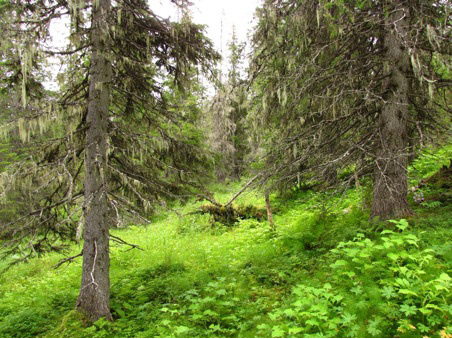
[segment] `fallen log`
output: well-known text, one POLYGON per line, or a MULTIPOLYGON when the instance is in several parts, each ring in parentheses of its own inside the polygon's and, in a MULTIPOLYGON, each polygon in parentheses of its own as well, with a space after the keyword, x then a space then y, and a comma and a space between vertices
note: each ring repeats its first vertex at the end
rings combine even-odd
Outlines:
POLYGON ((226 225, 232 225, 241 219, 255 219, 259 221, 265 220, 267 217, 267 213, 265 208, 253 206, 253 205, 240 206, 236 207, 232 206, 218 206, 211 204, 200 206, 200 210, 195 213, 206 214, 210 214, 214 222, 219 222, 226 225))
POLYGON ((245 206, 233 207, 232 204, 245 190, 251 186, 262 173, 259 173, 247 182, 227 203, 223 205, 215 200, 212 194, 198 194, 199 200, 208 200, 212 205, 204 205, 200 206, 200 211, 194 213, 208 214, 208 213, 212 216, 214 221, 228 225, 232 225, 240 219, 246 219, 253 218, 260 221, 266 219, 268 214, 266 209, 257 207, 250 205, 245 206))

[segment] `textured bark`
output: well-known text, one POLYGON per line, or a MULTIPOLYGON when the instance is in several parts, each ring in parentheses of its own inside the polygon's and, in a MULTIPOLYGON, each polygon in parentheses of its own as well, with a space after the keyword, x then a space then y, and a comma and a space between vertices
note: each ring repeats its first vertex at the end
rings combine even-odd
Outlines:
POLYGON ((91 61, 87 121, 85 171, 85 202, 84 211, 85 223, 82 278, 80 293, 75 307, 84 313, 89 321, 93 322, 102 317, 112 320, 109 301, 110 290, 109 269, 109 229, 107 221, 108 213, 108 205, 105 176, 106 172, 107 134, 108 112, 110 100, 110 89, 112 77, 112 68, 107 56, 108 50, 108 17, 111 7, 110 0, 95 0, 93 4, 92 31, 92 39, 93 47, 91 61))
POLYGON ((393 1, 394 7, 387 20, 384 42, 386 50, 385 65, 387 76, 383 84, 384 101, 379 118, 379 129, 380 143, 377 152, 376 167, 374 177, 374 187, 371 211, 371 217, 379 217, 383 220, 405 216, 411 214, 407 199, 407 128, 409 80, 407 76, 410 65, 408 53, 404 48, 403 43, 407 35, 409 18, 408 9, 402 5, 404 1, 393 1))

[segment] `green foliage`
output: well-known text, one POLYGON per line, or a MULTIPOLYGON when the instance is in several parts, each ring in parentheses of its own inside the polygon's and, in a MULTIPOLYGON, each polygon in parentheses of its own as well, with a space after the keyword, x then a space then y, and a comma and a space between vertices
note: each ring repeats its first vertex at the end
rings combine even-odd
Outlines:
POLYGON ((443 207, 447 207, 448 203, 452 200, 452 194, 450 189, 452 186, 452 169, 451 165, 452 153, 452 145, 449 144, 441 148, 424 150, 413 162, 409 169, 410 176, 411 192, 410 197, 416 207, 421 207, 425 209, 436 210, 443 207))
MULTIPOLYGON (((243 304, 238 297, 234 295, 237 284, 235 278, 228 282, 224 276, 210 282, 201 289, 194 288, 187 291, 181 296, 183 303, 173 303, 165 305, 159 310, 164 314, 163 319, 160 324, 164 329, 162 334, 169 337, 203 336, 214 337, 226 337, 233 336, 236 332, 239 325, 245 318, 243 315, 243 304)), ((143 333, 144 336, 149 336, 150 333, 143 333)))
POLYGON ((279 235, 279 239, 284 245, 297 251, 308 249, 309 250, 315 249, 323 251, 327 249, 333 248, 341 241, 352 239, 359 229, 362 231, 370 228, 368 221, 368 213, 363 210, 359 201, 362 197, 362 192, 354 190, 349 190, 341 196, 332 196, 331 194, 307 192, 299 192, 294 194, 289 199, 285 198, 276 202, 275 209, 285 213, 283 217, 275 217, 276 222, 280 225, 277 230, 279 235))
POLYGON ((413 162, 409 168, 410 175, 411 179, 410 181, 411 185, 415 186, 419 184, 419 182, 428 178, 435 174, 440 169, 444 166, 448 168, 451 164, 452 156, 452 144, 447 145, 438 149, 427 149, 422 152, 413 162))
POLYGON ((211 217, 207 214, 202 215, 198 214, 192 214, 178 219, 178 233, 182 234, 185 233, 197 233, 208 232, 212 227, 211 217))
MULTIPOLYGON (((451 275, 452 269, 451 244, 443 240, 451 238, 450 205, 446 204, 434 210, 419 206, 420 211, 428 215, 410 220, 410 228, 406 221, 377 225, 368 223, 368 213, 361 207, 362 191, 351 190, 341 194, 295 191, 289 197, 272 196, 276 230, 272 232, 266 220, 241 219, 232 228, 212 229, 208 215, 191 214, 203 203, 171 206, 181 215, 162 211, 149 226, 115 230, 113 234, 142 247, 145 251, 129 251, 113 245, 111 249, 111 309, 114 319, 113 324, 102 319, 88 327, 82 316, 73 310, 79 287, 80 261, 56 270, 51 268, 62 256, 54 254, 15 266, 0 277, 0 336, 9 337, 307 337, 401 337, 438 336, 449 332, 451 275), (375 228, 385 230, 375 234, 375 228)), ((213 185, 217 200, 223 203, 229 200, 240 184, 213 185)), ((263 206, 263 196, 256 192, 247 192, 237 200, 238 205, 263 206)), ((6 266, 0 261, 0 270, 6 266)), ((74 247, 74 254, 81 250, 74 247)))
POLYGON ((336 260, 329 266, 332 270, 327 283, 321 288, 300 284, 294 288, 291 302, 269 314, 270 325, 261 327, 266 335, 277 337, 297 337, 301 334, 305 336, 324 337, 364 337, 397 336, 401 334, 408 337, 439 336, 441 330, 449 325, 448 320, 452 316, 450 307, 452 278, 442 270, 443 266, 435 257, 435 251, 431 248, 421 249, 420 240, 415 234, 407 230, 408 224, 407 220, 393 221, 397 230, 384 230, 377 239, 373 240, 359 233, 353 241, 342 242, 331 252, 336 260))
POLYGON ((447 325, 447 319, 451 316, 449 307, 450 297, 451 279, 448 274, 441 270, 445 268, 435 257, 435 251, 431 248, 421 248, 419 237, 407 230, 409 224, 405 220, 393 221, 398 230, 385 230, 378 239, 374 241, 359 234, 355 242, 341 243, 334 252, 340 259, 331 265, 334 277, 342 284, 351 289, 361 287, 362 298, 371 298, 379 293, 384 301, 369 308, 374 314, 378 313, 387 324, 381 331, 395 336, 398 332, 407 333, 411 336, 418 336, 426 334, 437 336, 442 328, 447 325))
POLYGON ((79 333, 81 328, 85 326, 85 320, 82 313, 75 310, 71 310, 63 316, 60 324, 52 330, 48 332, 47 337, 75 337, 79 333))

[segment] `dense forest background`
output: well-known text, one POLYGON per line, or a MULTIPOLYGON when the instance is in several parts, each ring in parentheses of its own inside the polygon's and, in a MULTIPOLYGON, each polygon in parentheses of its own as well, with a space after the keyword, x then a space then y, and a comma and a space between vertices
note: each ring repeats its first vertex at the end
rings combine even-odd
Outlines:
POLYGON ((451 215, 452 156, 451 131, 451 5, 448 1, 362 0, 264 0, 256 9, 252 40, 240 42, 235 30, 227 43, 228 60, 224 60, 206 35, 204 27, 193 22, 189 0, 168 0, 180 12, 178 21, 163 19, 145 0, 97 1, 0 0, 0 270, 0 337, 451 337, 451 215), (67 19, 68 45, 60 50, 51 44, 50 24, 67 19), (57 89, 49 90, 54 59, 61 63, 57 89))

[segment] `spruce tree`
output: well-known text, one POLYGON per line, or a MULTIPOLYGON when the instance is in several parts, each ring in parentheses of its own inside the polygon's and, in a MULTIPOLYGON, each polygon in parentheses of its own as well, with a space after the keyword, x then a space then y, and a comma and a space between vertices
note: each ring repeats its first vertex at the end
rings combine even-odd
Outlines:
POLYGON ((109 273, 110 261, 109 255, 108 194, 106 178, 107 168, 108 124, 110 101, 110 88, 113 76, 112 71, 112 64, 109 58, 110 43, 108 19, 111 15, 111 0, 98 0, 97 4, 93 2, 91 32, 92 49, 90 59, 88 99, 88 103, 86 119, 85 153, 84 200, 84 211, 85 225, 83 255, 82 278, 80 292, 75 308, 82 310, 92 320, 96 320, 102 317, 112 320, 109 301, 110 291, 110 277, 109 273))
POLYGON ((145 1, 119 1, 112 4, 110 0, 100 0, 87 3, 81 1, 61 2, 55 1, 11 2, 9 10, 12 20, 5 28, 12 34, 17 26, 24 45, 12 50, 11 56, 26 55, 20 59, 23 72, 17 77, 21 81, 24 116, 10 121, 3 126, 4 134, 18 129, 24 141, 36 141, 33 153, 23 162, 14 164, 8 172, 1 173, 4 188, 23 190, 32 188, 34 199, 29 211, 13 223, 2 225, 1 231, 8 239, 9 250, 5 254, 20 253, 22 260, 45 251, 62 249, 61 238, 72 240, 84 233, 82 282, 77 307, 91 322, 103 317, 112 320, 109 305, 109 241, 118 239, 109 235, 109 228, 119 223, 119 218, 126 213, 136 216, 146 215, 156 202, 185 197, 201 187, 198 180, 206 161, 204 147, 198 134, 186 132, 194 121, 179 114, 176 103, 169 101, 168 88, 164 79, 173 79, 173 86, 182 89, 194 72, 209 73, 219 57, 203 34, 203 28, 190 22, 189 17, 177 23, 163 19, 150 10, 145 1), (37 98, 30 100, 34 92, 27 84, 40 60, 49 55, 60 55, 66 63, 66 73, 60 77, 62 92, 54 97, 46 95, 44 100, 37 98), (70 45, 66 51, 47 50, 43 43, 49 36, 49 24, 54 20, 68 15, 71 22, 70 45), (46 130, 51 130, 53 138, 42 138, 46 130), (17 182, 13 188, 9 182, 17 182), (24 251, 23 242, 28 244, 24 251))
POLYGON ((220 158, 216 165, 216 173, 221 182, 227 178, 234 180, 240 180, 245 168, 245 157, 248 151, 246 129, 245 125, 248 108, 248 101, 246 87, 246 82, 244 78, 242 69, 243 55, 245 45, 239 42, 236 33, 234 26, 231 40, 228 44, 228 48, 230 53, 228 74, 225 82, 220 82, 217 86, 215 94, 205 111, 206 128, 208 132, 208 141, 213 151, 217 153, 220 158))
POLYGON ((407 156, 450 125, 450 76, 447 70, 450 65, 449 22, 450 6, 444 1, 363 0, 351 1, 331 1, 267 0, 258 12, 258 24, 254 34, 253 79, 257 100, 254 121, 259 128, 257 132, 268 151, 266 172, 282 184, 293 184, 302 173, 306 179, 323 180, 330 177, 336 178, 339 171, 351 172, 350 181, 360 176, 373 173, 374 188, 371 216, 387 219, 411 214, 407 200, 407 156))

